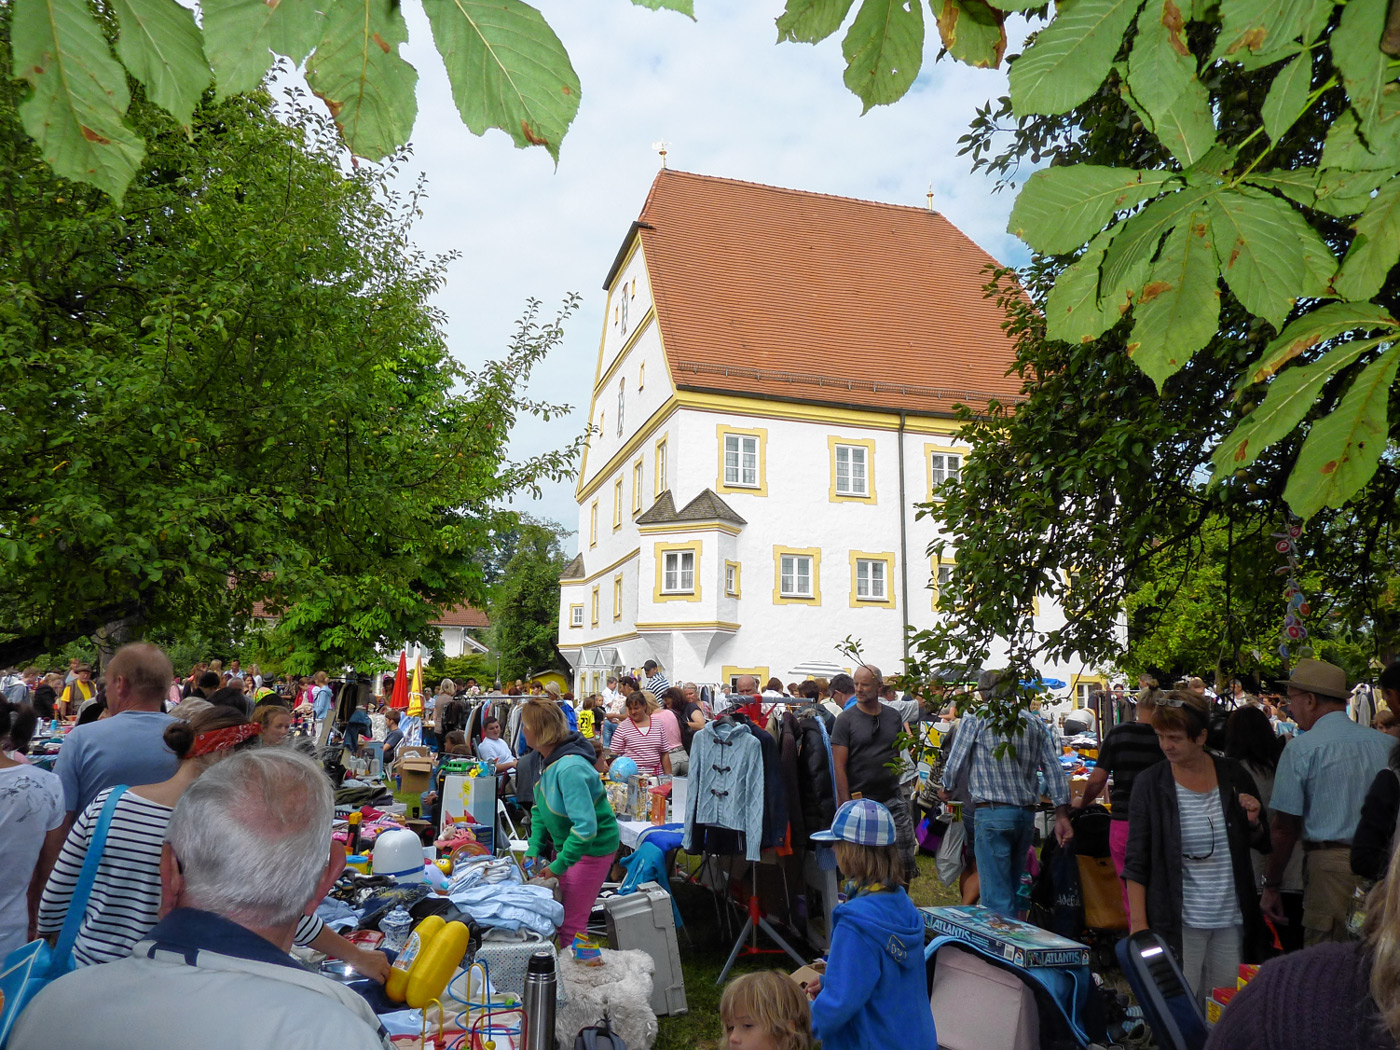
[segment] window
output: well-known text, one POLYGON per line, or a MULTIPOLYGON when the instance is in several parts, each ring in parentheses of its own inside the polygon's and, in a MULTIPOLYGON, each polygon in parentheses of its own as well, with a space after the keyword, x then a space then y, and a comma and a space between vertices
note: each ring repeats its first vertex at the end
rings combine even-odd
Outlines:
POLYGON ((657 542, 654 546, 655 573, 653 599, 657 602, 677 601, 684 602, 698 602, 702 600, 702 579, 700 575, 703 540, 689 540, 681 542, 657 542))
POLYGON ((763 496, 767 496, 765 462, 767 430, 762 428, 741 429, 720 424, 716 428, 718 455, 718 470, 715 491, 719 493, 735 492, 763 496))
POLYGON ((590 547, 596 546, 598 535, 598 501, 595 499, 590 506, 590 547))
POLYGON ((1077 681, 1075 688, 1075 708, 1084 708, 1090 704, 1094 691, 1103 688, 1102 683, 1095 680, 1077 681))
POLYGON ((620 528, 622 524, 623 508, 623 481, 620 477, 615 483, 614 488, 613 529, 616 530, 620 528))
POLYGON ((591 592, 591 622, 594 627, 598 626, 599 622, 599 608, 600 604, 599 585, 593 585, 591 592))
POLYGON ((756 436, 736 434, 726 434, 724 438, 725 475, 724 482, 726 486, 753 488, 758 487, 758 440, 756 436))
POLYGON ((940 561, 935 564, 933 571, 932 601, 931 606, 936 611, 940 606, 941 598, 953 580, 956 567, 955 563, 947 561, 940 561))
POLYGON ((887 593, 886 564, 883 560, 867 559, 857 559, 856 589, 858 598, 874 600, 885 600, 887 593))
POLYGON ((620 325, 621 335, 625 337, 628 329, 628 310, 630 297, 625 295, 621 298, 620 307, 620 325))
POLYGON ((930 454, 930 482, 931 494, 935 495, 944 483, 949 482, 955 483, 959 480, 962 456, 954 453, 935 452, 930 454))
POLYGON ((667 440, 663 438, 656 443, 655 484, 655 491, 658 495, 668 489, 667 460, 667 440))
POLYGON ((829 496, 831 502, 853 501, 874 504, 876 499, 873 471, 874 449, 875 443, 873 439, 860 439, 829 436, 831 480, 829 496))
POLYGON ((797 597, 808 598, 813 596, 812 571, 812 557, 803 555, 782 555, 781 560, 780 594, 785 597, 797 597))
POLYGON ((570 628, 582 628, 584 625, 584 604, 570 604, 570 628))
POLYGON ((867 495, 867 468, 864 448, 844 445, 837 445, 836 450, 836 490, 839 495, 850 495, 863 496, 867 495))
POLYGON ((619 379, 619 384, 617 410, 617 432, 618 436, 622 436, 624 425, 625 395, 625 377, 619 379))
POLYGON ((622 620, 623 588, 623 577, 620 573, 613 577, 613 621, 622 620))
POLYGON ((645 364, 644 362, 639 365, 637 388, 640 392, 644 387, 645 377, 645 364))
POLYGON ((693 551, 684 550, 682 551, 669 551, 664 554, 664 560, 662 592, 670 594, 689 594, 695 591, 695 560, 693 551))
POLYGON ((740 564, 736 562, 726 561, 725 566, 725 591, 726 595, 737 598, 740 596, 740 564))
POLYGON ((774 546, 774 577, 773 604, 808 604, 819 605, 821 601, 820 580, 821 548, 800 548, 774 546))
POLYGON ((632 509, 634 514, 640 514, 643 508, 643 461, 639 459, 633 463, 633 494, 632 509))

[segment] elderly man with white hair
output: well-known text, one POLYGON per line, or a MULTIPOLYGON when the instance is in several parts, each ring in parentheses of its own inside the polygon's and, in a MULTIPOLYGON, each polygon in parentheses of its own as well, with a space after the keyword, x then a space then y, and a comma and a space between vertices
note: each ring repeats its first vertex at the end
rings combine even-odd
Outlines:
POLYGON ((299 919, 312 911, 334 881, 340 865, 331 848, 333 796, 326 774, 312 760, 289 748, 262 748, 236 755, 209 769, 183 794, 171 818, 161 859, 162 919, 125 959, 79 969, 46 986, 21 1014, 8 1043, 15 1050, 107 1050, 124 1045, 151 1050, 238 1050, 273 1047, 382 1050, 390 1045, 366 1001, 346 987, 301 967, 288 954, 299 919))

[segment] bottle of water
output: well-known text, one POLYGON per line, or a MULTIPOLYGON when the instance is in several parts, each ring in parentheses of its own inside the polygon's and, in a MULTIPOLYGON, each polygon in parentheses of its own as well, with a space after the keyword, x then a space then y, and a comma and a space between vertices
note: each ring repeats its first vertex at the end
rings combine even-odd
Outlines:
POLYGON ((386 937, 381 946, 382 950, 398 952, 402 950, 407 942, 412 924, 411 916, 403 906, 399 905, 392 909, 385 917, 380 920, 379 927, 386 937))

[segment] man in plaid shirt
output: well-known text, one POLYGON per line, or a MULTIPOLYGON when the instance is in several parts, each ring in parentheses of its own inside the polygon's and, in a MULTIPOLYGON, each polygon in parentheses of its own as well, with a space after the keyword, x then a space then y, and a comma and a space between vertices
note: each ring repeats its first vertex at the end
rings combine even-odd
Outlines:
MULTIPOLYGON (((964 769, 968 769, 974 819, 968 826, 977 862, 982 905, 1010 918, 1016 918, 1016 900, 1027 853, 1031 845, 1035 813, 1040 801, 1039 773, 1043 775, 1056 815, 1055 834, 1062 846, 1074 836, 1068 819, 1069 785, 1049 728, 1038 716, 1020 712, 1020 730, 1004 737, 987 722, 970 712, 957 725, 951 753, 943 770, 941 798, 948 800, 950 789, 964 769), (1004 741, 1008 746, 1001 758, 996 758, 996 748, 1004 741)), ((1007 694, 1003 671, 985 671, 979 676, 978 689, 985 701, 1007 694)))

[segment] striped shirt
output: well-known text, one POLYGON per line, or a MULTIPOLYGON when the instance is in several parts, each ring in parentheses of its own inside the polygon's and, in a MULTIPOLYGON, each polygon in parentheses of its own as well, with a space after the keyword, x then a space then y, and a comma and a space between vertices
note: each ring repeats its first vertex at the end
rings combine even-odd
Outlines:
POLYGON ((625 718, 619 723, 611 741, 610 748, 614 756, 626 756, 633 759, 642 773, 655 774, 661 772, 661 757, 675 746, 679 746, 679 740, 672 744, 664 723, 653 713, 648 729, 642 729, 630 718, 625 718))
POLYGON ((1218 786, 1207 792, 1195 792, 1177 783, 1176 787, 1181 834, 1182 894, 1182 924, 1199 930, 1225 928, 1241 924, 1243 919, 1236 895, 1226 824, 1218 786))
MULTIPOLYGON (((77 966, 91 965, 127 957, 132 947, 158 922, 161 899, 160 855, 173 809, 127 791, 117 803, 73 953, 77 966)), ((101 791, 75 821, 42 894, 37 928, 41 935, 55 935, 61 930, 96 826, 110 789, 101 791)), ((304 945, 319 934, 324 924, 313 916, 299 921, 296 943, 304 945)))

